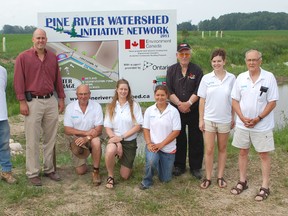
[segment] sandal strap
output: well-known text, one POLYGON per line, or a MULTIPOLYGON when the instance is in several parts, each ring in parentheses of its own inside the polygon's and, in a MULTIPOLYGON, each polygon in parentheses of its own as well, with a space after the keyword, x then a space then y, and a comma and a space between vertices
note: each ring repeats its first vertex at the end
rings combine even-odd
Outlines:
POLYGON ((114 178, 110 176, 109 176, 106 181, 107 184, 111 184, 114 185, 114 178))
POLYGON ((270 195, 270 190, 268 187, 267 189, 263 187, 261 187, 259 191, 259 192, 264 191, 264 194, 267 194, 267 196, 270 195))
POLYGON ((209 187, 211 184, 211 180, 209 180, 206 178, 204 179, 203 180, 201 184, 202 186, 202 183, 204 187, 200 187, 204 189, 205 189, 209 187), (207 185, 207 183, 208 183, 208 184, 207 185))
POLYGON ((248 188, 247 184, 247 180, 244 181, 246 182, 243 182, 239 180, 236 186, 236 188, 239 183, 241 185, 244 190, 244 188, 247 189, 248 188))
POLYGON ((243 192, 243 189, 237 188, 237 186, 233 186, 235 187, 232 187, 231 191, 234 190, 238 193, 235 193, 238 195, 243 192))
POLYGON ((236 185, 236 186, 232 187, 230 191, 232 194, 237 195, 238 195, 248 188, 247 184, 247 180, 244 181, 246 182, 238 181, 236 185), (237 193, 236 194, 232 193, 232 190, 235 190, 237 193), (239 185, 243 186, 242 187, 241 189, 237 187, 239 185))
POLYGON ((218 186, 220 181, 220 186, 224 186, 224 181, 227 185, 227 183, 223 177, 219 178, 217 178, 217 182, 218 186))
POLYGON ((259 193, 254 197, 260 197, 263 199, 261 200, 256 200, 258 201, 262 201, 266 199, 267 199, 270 194, 270 190, 268 187, 267 189, 263 187, 261 187, 259 191, 259 193), (261 191, 265 192, 262 194, 261 191))

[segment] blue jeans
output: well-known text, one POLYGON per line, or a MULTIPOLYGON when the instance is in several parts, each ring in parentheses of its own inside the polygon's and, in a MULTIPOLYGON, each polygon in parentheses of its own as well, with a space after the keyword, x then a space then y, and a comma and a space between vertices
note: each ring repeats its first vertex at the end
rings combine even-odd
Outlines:
POLYGON ((156 153, 151 152, 147 149, 147 145, 145 150, 146 154, 146 158, 145 171, 145 175, 142 182, 143 186, 147 187, 148 188, 153 184, 153 180, 154 172, 157 171, 158 173, 159 180, 162 182, 167 182, 171 180, 172 178, 172 172, 174 164, 175 158, 175 154, 171 154, 162 152, 163 151, 159 151, 156 153))
POLYGON ((0 166, 2 167, 2 171, 5 172, 10 172, 12 168, 11 158, 10 151, 9 143, 10 135, 10 128, 8 122, 8 120, 3 120, 5 121, 0 121, 0 166))

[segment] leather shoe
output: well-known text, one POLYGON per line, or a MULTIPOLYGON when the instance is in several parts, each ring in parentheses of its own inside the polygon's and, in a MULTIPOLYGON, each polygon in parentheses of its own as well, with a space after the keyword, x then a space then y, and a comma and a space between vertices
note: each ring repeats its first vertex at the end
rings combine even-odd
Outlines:
POLYGON ((51 180, 56 181, 60 181, 61 179, 59 175, 55 172, 51 172, 51 173, 46 174, 48 173, 46 173, 43 175, 50 178, 51 180))
POLYGON ((184 172, 185 174, 185 170, 180 168, 181 167, 174 167, 172 175, 173 174, 175 176, 179 176, 183 174, 184 172))
POLYGON ((193 175, 195 178, 200 180, 201 178, 202 180, 202 171, 199 169, 194 169, 196 170, 191 170, 192 177, 193 175))
POLYGON ((38 176, 30 178, 29 179, 30 183, 34 186, 42 186, 41 178, 38 176))

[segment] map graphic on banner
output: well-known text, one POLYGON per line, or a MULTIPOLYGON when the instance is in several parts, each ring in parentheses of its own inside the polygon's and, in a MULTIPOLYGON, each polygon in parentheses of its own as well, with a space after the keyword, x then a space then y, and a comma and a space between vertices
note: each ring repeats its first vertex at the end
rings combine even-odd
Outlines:
POLYGON ((143 102, 154 101, 154 89, 157 84, 165 84, 165 77, 168 66, 176 62, 177 31, 176 16, 176 10, 166 10, 162 11, 126 11, 86 12, 38 13, 38 27, 42 28, 46 31, 48 40, 47 48, 53 51, 57 56, 62 77, 63 85, 66 96, 65 103, 67 104, 77 99, 76 94, 76 89, 81 83, 89 85, 91 92, 91 99, 101 103, 107 103, 111 101, 115 91, 116 83, 119 79, 124 78, 128 80, 130 84, 134 98, 139 102, 143 102))
POLYGON ((113 89, 118 78, 118 71, 119 73, 118 64, 118 41, 105 41, 101 42, 76 42, 56 43, 52 43, 48 44, 48 48, 54 52, 57 56, 60 68, 61 74, 63 78, 63 84, 65 89, 74 89, 82 83, 90 86, 90 90, 103 89, 113 89))

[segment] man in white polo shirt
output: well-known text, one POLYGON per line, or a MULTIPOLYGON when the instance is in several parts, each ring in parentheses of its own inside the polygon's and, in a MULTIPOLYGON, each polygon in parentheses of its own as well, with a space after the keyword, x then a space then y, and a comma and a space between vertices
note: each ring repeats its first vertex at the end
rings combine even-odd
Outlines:
POLYGON ((232 104, 233 108, 237 114, 236 126, 232 145, 240 149, 239 157, 238 161, 240 174, 240 178, 236 186, 231 189, 231 194, 238 195, 248 188, 247 183, 247 177, 248 155, 251 142, 255 149, 259 154, 261 160, 262 176, 262 184, 259 192, 255 197, 255 201, 261 201, 266 199, 270 195, 269 184, 269 179, 271 163, 269 152, 274 150, 273 130, 274 126, 274 117, 273 110, 276 106, 276 102, 279 98, 277 83, 274 75, 270 72, 263 70, 260 66, 262 62, 262 54, 256 50, 250 50, 246 52, 245 57, 246 64, 248 71, 240 74, 237 78, 232 91, 232 104))
MULTIPOLYGON (((100 136, 102 132, 103 122, 103 114, 101 106, 96 102, 90 100, 91 93, 88 86, 83 84, 77 87, 76 93, 78 100, 73 102, 68 105, 65 112, 64 121, 64 126, 65 134, 69 135, 69 139, 70 145, 74 142, 78 146, 86 147, 90 149, 92 157, 93 163, 92 181, 96 185, 101 185, 101 180, 99 172, 99 169, 101 157, 101 145, 99 136, 100 136)), ((75 168, 78 175, 86 174, 87 170, 87 163, 86 159, 80 158, 76 158, 78 156, 72 155, 75 168)))

